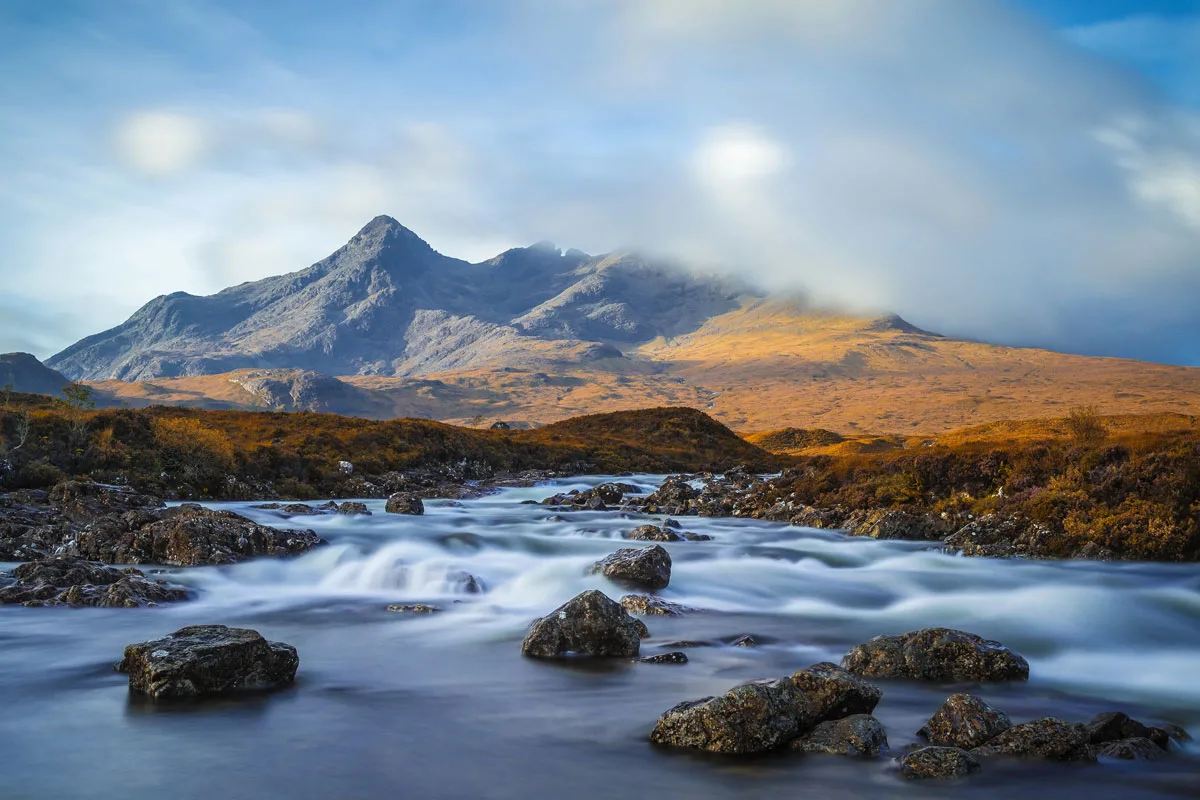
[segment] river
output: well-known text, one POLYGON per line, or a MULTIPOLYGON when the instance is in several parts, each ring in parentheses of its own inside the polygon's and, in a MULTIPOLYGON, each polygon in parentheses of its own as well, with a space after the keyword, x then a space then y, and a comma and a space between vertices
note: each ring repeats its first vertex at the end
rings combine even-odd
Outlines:
MULTIPOLYGON (((835 756, 776 755, 738 760, 656 749, 645 740, 658 715, 681 700, 719 693, 744 680, 778 676, 841 654, 875 635, 932 626, 956 627, 999 640, 1028 657, 1032 677, 1027 684, 984 686, 975 691, 1018 722, 1047 714, 1083 722, 1097 712, 1120 709, 1145 722, 1172 721, 1200 734, 1200 566, 970 559, 941 554, 921 543, 883 542, 753 520, 681 518, 686 528, 714 540, 666 544, 675 564, 667 599, 710 611, 676 618, 648 617, 647 656, 680 639, 718 643, 686 650, 691 662, 681 666, 620 663, 567 665, 522 659, 519 643, 530 621, 587 588, 600 588, 616 600, 623 592, 584 568, 625 543, 620 533, 653 518, 609 512, 556 512, 520 502, 599 483, 603 478, 579 478, 462 501, 427 501, 424 517, 384 514, 382 501, 366 501, 375 515, 283 517, 248 503, 214 503, 270 525, 313 528, 331 544, 296 559, 166 571, 170 579, 195 588, 196 601, 149 610, 0 607, 0 798, 305 798, 950 797, 1200 797, 1200 748, 1190 746, 1161 761, 1071 765, 987 760, 982 772, 956 784, 902 783, 886 759, 863 762, 835 756), (280 693, 182 705, 154 705, 128 695, 125 676, 111 671, 124 646, 201 622, 249 627, 298 647, 301 660, 296 686, 280 693), (388 603, 442 604, 445 613, 419 616, 388 612, 388 603), (456 576, 462 570, 485 582, 485 594, 466 594, 456 576), (747 632, 761 643, 752 649, 718 644, 747 632)), ((885 696, 875 713, 887 729, 893 755, 917 740, 913 733, 956 687, 881 681, 885 696)), ((629 480, 651 487, 659 478, 639 475, 629 480)))

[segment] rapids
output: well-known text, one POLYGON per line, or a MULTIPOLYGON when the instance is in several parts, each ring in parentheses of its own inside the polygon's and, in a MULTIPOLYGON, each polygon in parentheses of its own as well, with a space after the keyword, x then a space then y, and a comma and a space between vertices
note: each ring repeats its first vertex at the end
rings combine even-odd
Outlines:
MULTIPOLYGON (((687 666, 540 663, 521 658, 518 645, 529 622, 585 589, 598 587, 616 599, 624 592, 584 569, 625 542, 620 533, 655 518, 606 512, 557 512, 520 502, 603 482, 589 476, 457 502, 428 500, 424 517, 384 514, 382 501, 366 501, 374 516, 282 516, 246 503, 217 503, 265 524, 314 529, 331 544, 296 559, 163 571, 170 580, 192 586, 198 599, 177 606, 135 610, 0 607, 1 797, 339 798, 720 797, 934 797, 1187 797, 1200 795, 1200 748, 1190 746, 1157 763, 1108 762, 1084 766, 986 760, 983 773, 953 785, 905 784, 882 761, 787 755, 731 760, 653 749, 645 740, 659 713, 682 700, 720 692, 746 679, 780 676, 823 659, 837 661, 848 648, 875 635, 941 625, 998 639, 1029 658, 1029 684, 982 687, 976 692, 1018 721, 1048 714, 1081 721, 1100 711, 1119 709, 1147 722, 1172 721, 1200 734, 1200 569, 1196 565, 1004 561, 951 557, 923 543, 883 542, 753 520, 679 518, 686 529, 713 536, 713 541, 669 543, 674 575, 662 597, 711 612, 678 618, 649 617, 643 654, 659 653, 673 640, 707 640, 714 646, 690 648, 687 666), (296 687, 279 694, 174 706, 154 706, 127 695, 124 677, 111 671, 124 646, 197 622, 247 626, 297 647, 302 661, 296 687), (447 611, 418 617, 385 611, 388 603, 435 603, 447 611), (761 642, 757 649, 720 646, 744 632, 761 642), (464 572, 484 582, 484 594, 466 593, 464 572)), ((876 713, 887 729, 893 755, 917 740, 913 733, 955 687, 880 682, 886 694, 876 713)), ((651 489, 658 476, 628 479, 651 489)))

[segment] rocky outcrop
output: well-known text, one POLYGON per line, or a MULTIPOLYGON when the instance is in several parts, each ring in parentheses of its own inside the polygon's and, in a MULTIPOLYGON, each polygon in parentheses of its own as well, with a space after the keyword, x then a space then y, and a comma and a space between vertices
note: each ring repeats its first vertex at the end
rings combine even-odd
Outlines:
POLYGON ((839 719, 824 721, 789 743, 788 748, 794 751, 809 753, 820 753, 869 758, 886 753, 888 746, 887 738, 882 725, 876 718, 868 714, 856 714, 839 719))
POLYGON ((621 606, 630 614, 641 616, 655 615, 662 616, 679 616, 699 610, 681 604, 675 603, 651 596, 631 594, 623 596, 620 600, 621 606))
POLYGON ((936 746, 951 747, 969 750, 984 744, 1013 726, 1008 716, 974 695, 960 693, 950 696, 917 734, 936 746))
POLYGON ((1095 761, 1095 755, 1089 747, 1088 732, 1083 725, 1051 717, 1044 717, 1028 722, 1014 725, 970 752, 977 756, 990 756, 1001 755, 1060 761, 1095 761))
POLYGON ((949 524, 935 516, 925 512, 902 509, 879 509, 852 513, 839 527, 856 536, 863 536, 883 540, 899 539, 903 540, 936 541, 942 539, 949 531, 949 524))
POLYGON ((183 587, 170 584, 165 581, 147 579, 141 571, 131 568, 122 569, 69 556, 56 556, 19 565, 9 575, 13 582, 0 590, 0 603, 18 603, 30 606, 60 605, 129 608, 186 600, 189 592, 183 587))
POLYGON ((419 495, 409 492, 397 492, 388 497, 385 508, 387 513, 415 515, 424 515, 424 503, 419 495))
POLYGON ((901 777, 909 780, 961 778, 980 770, 980 762, 973 755, 959 748, 951 747, 930 746, 915 750, 898 759, 901 777))
POLYGON ((841 666, 852 673, 869 677, 907 679, 929 681, 997 681, 1028 680, 1029 668, 1025 659, 1000 643, 982 638, 973 634, 946 628, 930 628, 895 636, 880 636, 854 648, 842 659, 841 666))
POLYGON ((781 748, 804 729, 808 713, 807 701, 789 677, 776 680, 752 682, 735 687, 724 695, 680 703, 662 714, 650 736, 652 742, 666 746, 698 749, 716 753, 745 754, 764 752, 781 748))
POLYGON ((970 556, 1003 558, 1021 556, 1035 557, 1044 551, 1046 543, 1054 534, 1049 528, 1038 523, 1028 522, 1012 517, 990 514, 972 521, 947 537, 944 542, 948 550, 970 556))
POLYGON ((591 567, 590 572, 603 574, 607 578, 617 584, 628 587, 655 591, 663 589, 669 585, 671 573, 671 559, 669 553, 658 544, 648 548, 623 548, 597 562, 591 567))
POLYGON ((1171 738, 1169 733, 1162 728, 1147 726, 1122 712, 1117 711, 1098 714, 1085 725, 1090 743, 1096 745, 1125 739, 1146 738, 1162 749, 1169 749, 1171 738))
POLYGON ((639 655, 641 635, 634 619, 617 603, 599 591, 589 590, 575 597, 546 616, 536 621, 522 643, 522 652, 525 656, 537 658, 592 657, 635 657, 639 655))
POLYGON ((839 719, 853 715, 871 714, 882 697, 882 690, 844 669, 828 662, 822 662, 796 672, 791 676, 794 682, 807 698, 813 720, 819 722, 839 719))
POLYGON ((117 669, 129 675, 130 691, 156 698, 182 698, 242 691, 276 689, 293 683, 299 662, 295 648, 284 643, 267 641, 257 631, 216 625, 197 625, 183 628, 163 638, 127 646, 117 669))
POLYGON ((610 506, 618 505, 626 494, 639 494, 639 488, 628 483, 609 482, 584 490, 572 490, 566 493, 555 494, 542 500, 540 504, 566 507, 575 509, 598 510, 606 510, 610 506))

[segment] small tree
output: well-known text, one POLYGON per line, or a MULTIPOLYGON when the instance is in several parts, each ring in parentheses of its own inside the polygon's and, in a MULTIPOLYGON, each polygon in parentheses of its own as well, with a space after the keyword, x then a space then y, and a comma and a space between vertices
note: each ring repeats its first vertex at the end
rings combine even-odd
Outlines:
POLYGON ((65 411, 69 425, 71 443, 80 443, 84 440, 89 421, 89 412, 95 409, 94 392, 92 388, 82 384, 70 384, 62 388, 64 399, 58 402, 65 411))
POLYGON ((1084 406, 1071 409, 1067 419, 1067 430, 1078 445, 1085 447, 1093 447, 1101 443, 1107 438, 1108 430, 1097 410, 1094 406, 1084 406))

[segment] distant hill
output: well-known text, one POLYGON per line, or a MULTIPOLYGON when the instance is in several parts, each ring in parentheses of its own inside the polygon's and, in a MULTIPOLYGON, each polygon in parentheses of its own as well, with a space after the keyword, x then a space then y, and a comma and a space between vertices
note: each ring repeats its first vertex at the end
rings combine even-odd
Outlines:
POLYGON ((46 366, 34 356, 27 353, 16 352, 0 354, 0 388, 8 387, 13 391, 36 394, 45 394, 59 396, 63 388, 72 382, 61 373, 46 366))

